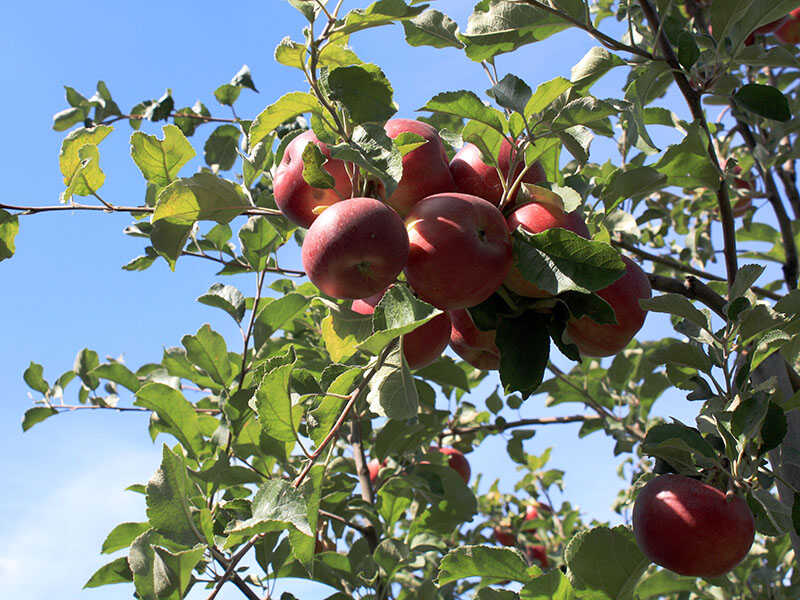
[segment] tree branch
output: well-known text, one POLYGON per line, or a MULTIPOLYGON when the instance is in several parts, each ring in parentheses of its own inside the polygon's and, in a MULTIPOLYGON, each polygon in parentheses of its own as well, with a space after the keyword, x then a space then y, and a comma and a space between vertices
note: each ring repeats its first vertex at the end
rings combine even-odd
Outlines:
POLYGON ((468 434, 480 431, 495 432, 502 432, 513 428, 537 425, 541 425, 564 424, 577 422, 581 422, 595 418, 589 415, 573 415, 569 416, 561 416, 521 419, 500 424, 500 423, 485 424, 459 428, 453 428, 442 432, 443 437, 468 434))
MULTIPOLYGON (((97 211, 109 213, 113 212, 135 214, 151 214, 155 212, 155 207, 139 206, 120 206, 114 205, 102 206, 73 203, 62 205, 28 206, 9 205, 0 203, 0 209, 19 211, 23 215, 30 215, 48 212, 71 211, 71 210, 86 211, 97 211)), ((253 216, 278 216, 282 214, 279 210, 258 207, 254 207, 243 211, 238 215, 253 216)))
POLYGON ((795 219, 800 221, 800 192, 798 192, 795 167, 795 161, 791 159, 783 163, 777 170, 787 196, 792 207, 795 219))
POLYGON ((682 295, 689 299, 699 301, 712 310, 723 319, 727 321, 727 316, 724 309, 727 303, 725 299, 708 286, 692 276, 688 276, 683 280, 675 279, 658 275, 648 274, 648 278, 652 288, 663 292, 674 293, 682 295))

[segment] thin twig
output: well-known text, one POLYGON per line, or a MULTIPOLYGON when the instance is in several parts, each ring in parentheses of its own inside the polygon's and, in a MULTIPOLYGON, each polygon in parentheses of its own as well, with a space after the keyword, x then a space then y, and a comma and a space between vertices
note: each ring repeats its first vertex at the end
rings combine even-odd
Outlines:
POLYGON ((560 416, 522 419, 503 423, 495 423, 478 425, 461 428, 453 428, 442 432, 443 437, 459 435, 464 435, 480 431, 495 432, 502 432, 513 428, 537 425, 544 425, 563 424, 581 422, 594 418, 589 415, 573 415, 569 416, 560 416))
MULTIPOLYGON (((20 211, 21 215, 30 215, 47 212, 69 211, 74 210, 127 213, 132 214, 151 214, 155 212, 155 207, 141 206, 120 206, 108 204, 102 206, 73 203, 62 205, 30 206, 24 206, 4 204, 0 203, 0 209, 20 211)), ((280 210, 256 207, 240 211, 239 215, 254 216, 281 216, 280 210)))

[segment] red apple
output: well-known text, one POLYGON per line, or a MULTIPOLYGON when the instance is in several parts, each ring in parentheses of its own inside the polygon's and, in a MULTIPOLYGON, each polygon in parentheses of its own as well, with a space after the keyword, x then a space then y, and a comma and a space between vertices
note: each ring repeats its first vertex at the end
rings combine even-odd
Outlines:
MULTIPOLYGON (((448 456, 448 465, 458 473, 464 481, 468 485, 471 474, 471 469, 469 463, 463 453, 454 448, 448 447, 431 447, 428 452, 439 452, 448 456)), ((425 464, 428 462, 422 460, 420 464, 425 464)))
POLYGON ((423 300, 441 309, 463 308, 476 305, 485 300, 501 285, 512 263, 512 250, 509 232, 502 214, 495 206, 478 197, 459 193, 446 193, 427 197, 414 206, 406 219, 410 248, 405 272, 410 285, 423 300))
MULTIPOLYGON (((503 187, 496 167, 486 164, 478 147, 470 143, 466 143, 456 154, 450 163, 450 169, 458 191, 480 197, 498 206, 502 195, 503 187)), ((498 166, 506 178, 510 169, 511 157, 511 145, 505 138, 501 145, 498 158, 498 166)), ((534 184, 545 181, 546 177, 541 164, 537 161, 529 168, 523 178, 523 182, 534 184)), ((524 167, 524 159, 518 165, 515 171, 515 177, 519 175, 524 167)))
POLYGON ((493 527, 493 535, 497 542, 504 546, 516 546, 516 538, 510 528, 506 527, 498 526, 493 527))
POLYGON ((407 132, 417 134, 424 138, 427 142, 404 155, 402 159, 403 175, 398 186, 386 200, 387 204, 393 208, 402 216, 407 215, 412 206, 424 198, 434 194, 453 191, 456 189, 448 164, 447 156, 444 145, 435 128, 423 122, 409 119, 390 119, 384 127, 389 137, 395 139, 399 134, 407 132))
MULTIPOLYGON (((733 203, 732 208, 733 216, 738 217, 745 216, 752 206, 752 195, 746 192, 752 192, 753 186, 751 182, 736 176, 733 181, 734 187, 740 190, 745 190, 745 195, 737 195, 733 203)), ((734 174, 740 174, 742 170, 737 164, 733 169, 734 174)))
POLYGON ((325 144, 319 141, 313 132, 309 130, 297 136, 287 145, 281 162, 277 168, 273 182, 274 198, 279 209, 290 221, 304 228, 310 227, 319 213, 327 207, 352 194, 352 184, 345 170, 344 161, 330 158, 330 152, 325 144), (316 144, 327 159, 324 168, 336 181, 333 189, 312 188, 303 178, 303 165, 302 154, 308 143, 316 144))
POLYGON ((500 352, 495 342, 496 331, 483 331, 477 328, 469 312, 465 309, 456 309, 449 312, 452 325, 450 335, 450 346, 459 356, 474 367, 483 370, 498 370, 500 363, 500 352))
POLYGON ((402 221, 396 212, 381 202, 372 198, 352 198, 334 204, 321 214, 308 230, 302 246, 302 262, 309 279, 324 293, 337 298, 363 298, 380 292, 393 282, 405 265, 408 254, 408 237, 402 221))
POLYGON ((382 462, 378 461, 375 457, 367 463, 367 467, 369 475, 370 482, 374 485, 376 483, 380 469, 386 464, 386 459, 382 462))
POLYGON ((637 543, 644 554, 656 564, 683 575, 702 577, 716 577, 730 571, 747 555, 754 538, 754 519, 745 501, 737 496, 727 500, 725 493, 700 481, 679 475, 668 474, 656 477, 640 491, 634 505, 633 516, 633 530, 637 543))
POLYGON ((775 30, 774 34, 782 43, 789 44, 797 44, 800 40, 800 8, 797 8, 790 13, 782 24, 775 30))
POLYGON ((639 266, 624 255, 622 259, 626 266, 626 271, 621 278, 596 293, 614 308, 617 324, 598 324, 586 315, 578 319, 571 319, 566 326, 566 333, 577 346, 583 355, 594 357, 612 356, 625 348, 644 323, 647 312, 639 306, 639 300, 651 297, 651 287, 647 276, 639 266))
POLYGON ((544 546, 540 544, 529 544, 526 548, 526 555, 530 563, 538 563, 542 569, 547 569, 549 566, 549 562, 546 550, 544 546))
MULTIPOLYGON (((451 324, 448 314, 443 312, 411 332, 403 336, 403 354, 409 368, 413 370, 422 368, 429 365, 439 358, 447 346, 450 338, 451 324)), ((350 309, 360 314, 370 315, 374 312, 374 308, 380 300, 382 293, 371 297, 353 301, 350 309)))
MULTIPOLYGON (((507 219, 509 230, 513 232, 518 226, 534 234, 558 227, 563 228, 573 232, 589 240, 590 233, 581 215, 576 211, 568 213, 564 212, 563 208, 551 203, 530 202, 516 209, 507 219)), ((541 289, 524 277, 516 265, 513 265, 504 282, 505 286, 519 295, 540 298, 552 295, 541 289)))

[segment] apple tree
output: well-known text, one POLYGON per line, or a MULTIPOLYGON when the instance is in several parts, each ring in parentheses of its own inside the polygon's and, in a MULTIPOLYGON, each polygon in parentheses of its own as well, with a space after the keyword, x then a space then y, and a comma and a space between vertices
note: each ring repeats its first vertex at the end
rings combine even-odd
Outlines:
POLYGON ((796 598, 800 589, 794 560, 800 548, 800 294, 797 290, 800 204, 796 172, 800 10, 795 0, 480 0, 464 24, 417 0, 380 0, 370 3, 287 0, 308 22, 276 47, 274 60, 303 74, 304 88, 277 92, 260 114, 240 116, 233 107, 242 90, 256 86, 246 66, 213 93, 231 111, 215 114, 202 104, 180 107, 170 93, 123 110, 101 80, 94 93, 67 88, 67 108, 55 114, 53 128, 65 134, 58 160, 65 188, 57 205, 0 205, 0 260, 13 258, 18 227, 45 211, 129 213, 128 235, 141 239, 143 251, 123 268, 139 272, 164 259, 174 271, 197 259, 217 262, 220 276, 197 301, 225 312, 243 332, 237 344, 204 324, 145 365, 102 362, 94 349, 79 350, 73 367, 53 379, 34 361, 22 376, 37 397, 22 417, 25 430, 70 408, 69 401, 103 410, 147 410, 151 437, 164 435, 163 460, 148 483, 131 487, 146 497, 146 515, 111 530, 102 551, 122 553, 88 578, 87 588, 123 582, 144 600, 216 595, 229 585, 249 599, 293 597, 280 589, 283 577, 307 578, 329 586, 332 599, 796 598), (536 428, 581 421, 580 435, 607 435, 628 467, 615 507, 626 525, 587 522, 568 502, 556 507, 550 496, 563 474, 522 449, 536 428), (417 119, 399 118, 392 85, 379 65, 363 62, 350 44, 362 30, 395 25, 408 45, 455 49, 486 72, 471 90, 432 90, 417 119), (540 82, 500 71, 495 59, 571 28, 580 30, 596 44, 571 71, 540 82), (118 203, 103 197, 102 141, 111 136, 130 136, 131 157, 144 179, 137 199, 118 203), (470 451, 497 434, 508 437, 506 461, 521 470, 514 494, 478 489, 468 461, 470 451), (667 422, 650 415, 654 400, 676 388, 698 407, 695 423, 667 422), (576 406, 576 416, 506 419, 505 409, 527 408, 534 397, 576 406), (675 335, 661 340, 635 339, 649 312, 669 314, 675 335), (592 86, 610 71, 626 73, 617 98, 596 98, 592 86), (615 142, 619 154, 602 164, 594 161, 589 145, 597 136, 615 142), (233 274, 249 274, 256 284, 253 297, 224 281, 233 274), (302 253, 303 270, 281 267, 278 252, 302 253), (198 153, 201 135, 206 166, 192 175, 181 168, 198 153), (675 142, 660 148, 651 136, 655 127, 669 127, 675 142), (484 398, 475 391, 482 381, 499 376, 499 389, 484 398), (572 361, 568 371, 552 362, 557 353, 572 361), (664 102, 667 93, 682 98, 680 108, 664 102))

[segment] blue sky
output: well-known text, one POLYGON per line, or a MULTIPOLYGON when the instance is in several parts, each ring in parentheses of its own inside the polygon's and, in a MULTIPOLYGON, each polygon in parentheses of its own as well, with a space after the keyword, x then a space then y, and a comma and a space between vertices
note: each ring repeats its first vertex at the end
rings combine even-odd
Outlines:
MULTIPOLYGON (((142 498, 122 490, 131 483, 146 482, 158 466, 162 438, 151 444, 142 415, 84 411, 58 416, 22 435, 20 421, 31 400, 21 375, 31 360, 41 363, 50 382, 72 366, 76 353, 85 346, 114 357, 122 355, 131 368, 160 358, 163 347, 179 344, 181 337, 208 322, 238 347, 238 333, 221 312, 194 301, 216 281, 237 285, 252 296, 255 277, 218 278, 212 266, 182 259, 173 274, 162 260, 144 273, 128 273, 119 268, 143 251, 142 241, 121 234, 132 219, 123 215, 64 213, 22 217, 15 258, 0 263, 4 291, 0 296, 0 317, 4 343, 0 344, 0 451, 7 458, 0 472, 7 488, 0 498, 0 576, 5 597, 28 600, 55 596, 79 600, 129 598, 133 588, 124 585, 81 591, 81 587, 95 569, 110 559, 98 553, 106 533, 119 522, 144 520, 142 498)), ((57 160, 62 134, 51 130, 51 116, 66 107, 63 85, 70 85, 89 97, 98 79, 104 79, 122 110, 171 88, 178 107, 202 101, 218 116, 229 116, 229 110, 216 103, 212 92, 248 63, 260 95, 245 89, 235 107, 241 117, 252 117, 287 91, 305 89, 300 73, 272 61, 273 50, 283 36, 301 37, 302 17, 283 0, 226 4, 207 2, 166 2, 147 6, 83 0, 66 4, 48 1, 13 4, 0 21, 0 81, 4 142, 0 147, 5 202, 25 205, 56 204, 63 188, 57 160)), ((439 91, 462 89, 485 90, 489 85, 481 68, 456 51, 406 47, 400 26, 359 34, 351 43, 362 60, 379 63, 393 84, 401 116, 414 117, 414 110, 439 91)), ((567 470, 565 498, 584 509, 586 518, 614 519, 609 507, 619 487, 611 443, 598 434, 578 441, 577 426, 543 427, 525 448, 536 454, 553 445, 551 466, 567 470)), ((534 85, 568 72, 593 44, 585 33, 568 32, 497 61, 500 73, 512 72, 534 85)), ((118 205, 142 203, 145 186, 128 153, 129 126, 121 122, 101 146, 101 165, 107 176, 102 195, 118 205)), ((471 458, 473 470, 497 474, 508 491, 517 477, 509 460, 507 471, 497 472, 497 453, 504 453, 504 441, 486 442, 471 458)), ((676 394, 657 403, 658 412, 690 419, 695 408, 676 394)), ((464 0, 440 0, 433 4, 464 27, 472 4, 464 0)), ((530 399, 519 411, 523 417, 581 412, 579 407, 545 409, 542 398, 530 399)), ((651 315, 640 337, 659 338, 668 335, 664 319, 651 315)), ((594 91, 599 97, 619 94, 622 71, 605 79, 594 91)), ((277 591, 293 591, 310 600, 326 596, 301 586, 279 584, 277 591)), ((602 163, 613 147, 607 143, 594 145, 592 159, 602 163)), ((200 155, 207 129, 192 140, 200 155)), ((198 158, 181 171, 188 175, 201 164, 198 158)), ((240 597, 233 588, 220 597, 240 597)), ((77 388, 73 386, 67 400, 72 404, 77 388)), ((346 9, 362 4, 347 0, 346 9)), ((686 114, 677 102, 672 110, 686 114)), ((480 406, 485 394, 472 399, 480 406)))

